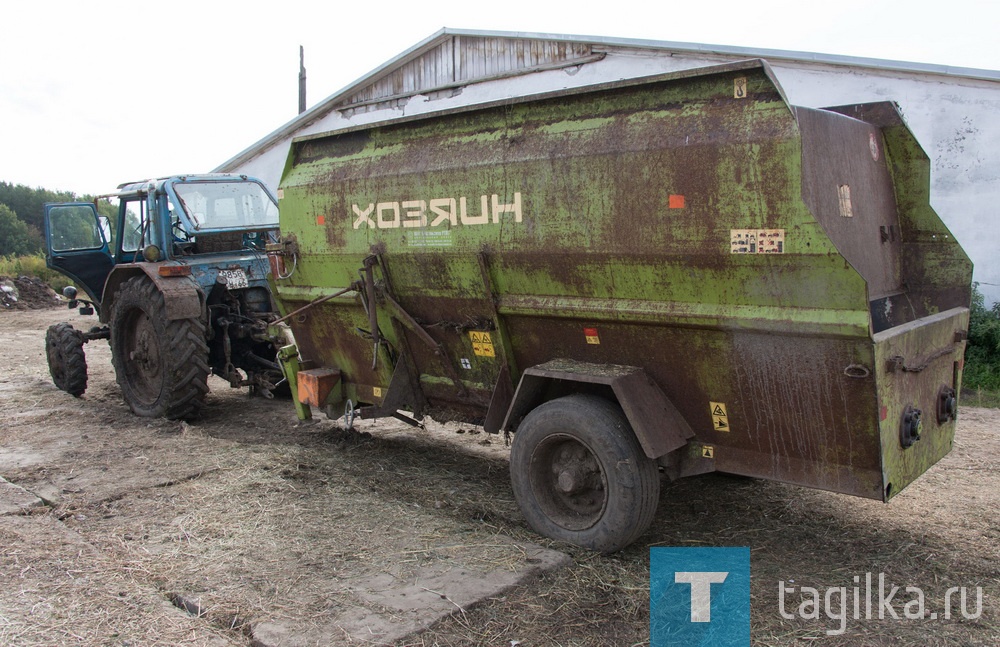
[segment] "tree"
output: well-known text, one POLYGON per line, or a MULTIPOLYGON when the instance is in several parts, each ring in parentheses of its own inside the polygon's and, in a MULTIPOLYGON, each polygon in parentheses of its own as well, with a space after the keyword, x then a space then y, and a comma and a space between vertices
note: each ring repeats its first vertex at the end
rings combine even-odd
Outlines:
POLYGON ((27 224, 18 218, 16 213, 4 204, 0 204, 0 256, 10 255, 19 256, 37 252, 40 242, 37 237, 37 233, 33 236, 31 230, 27 224))
POLYGON ((969 335, 965 356, 965 367, 962 386, 992 390, 1000 390, 1000 301, 991 308, 986 308, 984 296, 978 289, 978 283, 974 283, 970 312, 969 335))
MULTIPOLYGON (((44 240, 41 232, 44 231, 44 204, 50 202, 94 202, 91 196, 78 196, 72 192, 47 190, 42 188, 31 188, 25 185, 0 182, 0 205, 5 205, 16 214, 17 218, 28 226, 29 237, 32 243, 30 249, 21 253, 35 253, 44 250, 44 240)), ((117 205, 113 205, 107 199, 97 200, 99 214, 107 216, 113 223, 117 216, 117 205)))
POLYGON ((45 202, 62 202, 79 200, 72 192, 60 192, 39 188, 33 188, 23 185, 17 185, 6 182, 0 182, 0 203, 10 208, 22 221, 39 231, 44 231, 43 206, 45 202))

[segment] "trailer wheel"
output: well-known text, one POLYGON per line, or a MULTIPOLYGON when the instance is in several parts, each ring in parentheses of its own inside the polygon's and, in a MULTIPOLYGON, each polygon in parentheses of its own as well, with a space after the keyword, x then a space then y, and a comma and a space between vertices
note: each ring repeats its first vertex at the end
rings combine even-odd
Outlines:
POLYGON ((530 526, 542 535, 606 553, 620 550, 638 538, 652 522, 658 502, 660 481, 656 463, 645 455, 619 405, 599 397, 579 394, 550 401, 533 410, 520 425, 512 442, 510 465, 513 490, 519 506, 530 526))
POLYGON ((112 360, 125 402, 135 414, 143 417, 190 418, 198 414, 208 390, 207 379, 209 372, 205 322, 198 318, 168 320, 163 293, 144 276, 130 278, 120 289, 111 313, 111 338, 112 360))
POLYGON ((79 397, 85 392, 87 385, 87 368, 85 354, 83 348, 85 342, 82 333, 76 330, 68 323, 60 323, 48 327, 46 334, 46 354, 49 370, 54 383, 57 387, 75 397, 79 397))

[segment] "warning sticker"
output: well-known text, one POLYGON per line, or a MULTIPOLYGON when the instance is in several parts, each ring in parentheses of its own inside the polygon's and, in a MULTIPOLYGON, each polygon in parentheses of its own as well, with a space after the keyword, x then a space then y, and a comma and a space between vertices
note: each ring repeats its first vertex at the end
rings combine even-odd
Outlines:
POLYGON ((597 328, 584 328, 584 333, 587 344, 600 345, 600 340, 597 328))
POLYGON ((732 254, 784 254, 785 229, 730 229, 731 238, 730 242, 732 254))
POLYGON ((374 397, 379 398, 383 397, 383 389, 380 387, 373 387, 373 393, 374 397))
POLYGON ((738 99, 747 98, 747 77, 739 77, 734 79, 734 98, 738 99))
POLYGON ((710 402, 710 406, 714 431, 729 432, 730 428, 726 406, 724 403, 710 402))
POLYGON ((701 449, 701 455, 703 458, 707 458, 711 459, 714 458, 714 446, 704 445, 701 449))
POLYGON ((471 339, 473 348, 473 352, 476 356, 489 357, 495 357, 495 351, 491 336, 489 332, 481 331, 470 331, 469 335, 471 339))

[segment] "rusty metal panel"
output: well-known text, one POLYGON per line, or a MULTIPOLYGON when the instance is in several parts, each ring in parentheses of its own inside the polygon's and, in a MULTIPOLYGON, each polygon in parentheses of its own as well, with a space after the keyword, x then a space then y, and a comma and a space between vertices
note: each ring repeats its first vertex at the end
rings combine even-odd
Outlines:
POLYGON ((559 358, 525 370, 502 428, 510 428, 532 408, 537 405, 548 380, 606 385, 613 391, 647 456, 657 458, 684 446, 694 434, 687 422, 672 403, 641 367, 591 363, 559 358))
POLYGON ((796 112, 802 135, 803 155, 803 198, 824 229, 850 263, 867 281, 870 301, 901 293, 900 268, 900 255, 903 239, 896 208, 893 182, 887 167, 884 142, 878 127, 862 121, 844 118, 832 112, 799 108, 796 112))
POLYGON ((967 308, 956 308, 908 323, 875 335, 875 375, 879 391, 879 411, 883 482, 883 499, 889 500, 951 450, 955 431, 955 417, 938 415, 938 401, 943 391, 951 390, 957 399, 960 388, 969 312, 967 308), (909 447, 901 439, 901 424, 908 408, 922 412, 920 439, 909 447))
MULTIPOLYGON (((522 98, 304 138, 294 143, 282 182, 281 229, 297 237, 299 260, 293 277, 275 283, 287 310, 351 285, 368 256, 380 259, 373 280, 386 298, 374 307, 382 344, 374 349, 366 300, 356 296, 329 301, 292 325, 304 359, 343 370, 345 396, 378 405, 398 357, 406 354, 432 415, 483 422, 501 378, 516 383, 533 368, 560 357, 578 363, 640 367, 695 434, 684 451, 703 452, 715 469, 877 498, 885 497, 882 395, 873 331, 894 329, 963 298, 961 280, 970 270, 966 256, 936 228, 940 223, 919 187, 921 162, 904 127, 792 109, 765 63, 752 61, 522 98), (873 324, 872 294, 882 308, 911 301, 910 310, 873 324), (903 242, 887 246, 879 240, 879 228, 898 223, 903 242), (853 200, 845 205, 839 185, 851 185, 853 200)), ((572 52, 538 46, 506 51, 475 41, 454 55, 531 65, 572 52)), ((900 383, 906 393, 923 385, 900 383)))

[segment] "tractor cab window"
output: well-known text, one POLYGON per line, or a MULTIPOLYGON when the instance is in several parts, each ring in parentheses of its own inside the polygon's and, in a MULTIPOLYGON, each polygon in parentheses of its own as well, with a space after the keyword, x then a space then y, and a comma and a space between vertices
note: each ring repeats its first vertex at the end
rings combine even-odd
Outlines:
POLYGON ((174 189, 185 213, 196 230, 233 229, 248 229, 278 227, 278 208, 264 188, 259 183, 248 181, 234 181, 232 182, 191 182, 175 185, 174 189))
POLYGON ((142 197, 128 200, 123 203, 121 208, 124 209, 124 226, 122 238, 122 252, 135 252, 141 248, 150 241, 149 223, 146 200, 142 197))
POLYGON ((96 215, 94 209, 89 206, 71 205, 52 207, 49 211, 50 245, 53 252, 60 252, 98 249, 102 248, 109 239, 105 229, 107 219, 96 215))

